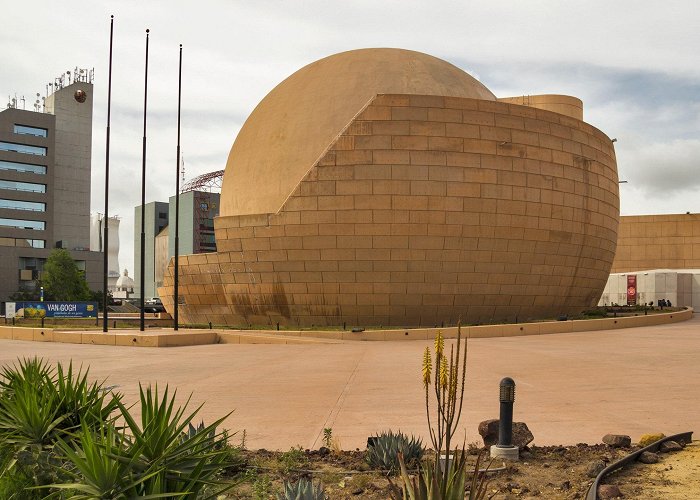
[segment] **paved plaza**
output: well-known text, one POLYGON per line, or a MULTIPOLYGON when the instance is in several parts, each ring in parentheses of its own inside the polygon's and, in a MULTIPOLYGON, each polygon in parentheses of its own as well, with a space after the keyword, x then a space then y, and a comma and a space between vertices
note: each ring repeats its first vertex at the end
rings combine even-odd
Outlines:
MULTIPOLYGON (((0 365, 6 365, 21 357, 38 356, 54 361, 88 364, 92 375, 118 387, 128 403, 138 401, 138 383, 175 387, 182 402, 191 392, 193 404, 205 403, 201 415, 207 422, 234 410, 226 425, 232 432, 246 430, 246 445, 250 448, 286 449, 297 444, 307 448, 320 446, 324 428, 331 428, 345 450, 365 446, 367 436, 389 428, 428 437, 420 365, 426 341, 367 342, 345 342, 333 344, 283 345, 222 344, 172 348, 139 348, 0 340, 0 365)), ((700 317, 682 323, 620 330, 469 340, 467 389, 459 439, 466 437, 466 442, 478 441, 477 425, 481 420, 498 417, 498 386, 500 379, 508 375, 517 381, 515 419, 529 424, 537 445, 591 443, 599 442, 605 433, 628 433, 635 441, 641 433, 700 431, 698 407, 700 371, 700 317)))

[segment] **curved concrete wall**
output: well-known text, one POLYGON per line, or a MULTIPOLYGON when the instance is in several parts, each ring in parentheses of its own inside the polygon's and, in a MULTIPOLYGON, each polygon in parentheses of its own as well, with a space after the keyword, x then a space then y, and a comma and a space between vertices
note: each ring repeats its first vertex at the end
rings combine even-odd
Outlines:
POLYGON ((658 269, 700 269, 700 214, 681 214, 626 216, 620 217, 620 224, 617 251, 611 272, 616 273, 658 269))
POLYGON ((578 120, 583 120, 583 104, 581 100, 575 97, 571 96, 555 94, 545 94, 541 95, 531 95, 512 97, 499 98, 498 101, 533 107, 562 114, 578 120))
MULTIPOLYGON (((596 304, 606 281, 615 252, 619 207, 617 175, 613 145, 605 134, 578 119, 533 107, 471 98, 392 94, 377 96, 345 129, 302 179, 278 212, 215 218, 218 253, 181 256, 181 320, 186 323, 336 325, 342 324, 419 326, 462 321, 468 323, 536 318, 576 312, 596 304)), ((170 312, 172 308, 172 267, 159 294, 170 312)))

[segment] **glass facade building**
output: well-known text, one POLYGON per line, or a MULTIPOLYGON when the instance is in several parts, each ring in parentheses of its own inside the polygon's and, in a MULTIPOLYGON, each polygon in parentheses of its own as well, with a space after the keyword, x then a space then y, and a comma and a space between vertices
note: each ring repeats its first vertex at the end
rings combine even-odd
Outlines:
POLYGON ((18 143, 15 143, 0 141, 0 151, 7 151, 33 155, 46 156, 47 151, 47 147, 36 146, 18 143))
POLYGON ((94 290, 102 289, 102 253, 90 251, 90 203, 93 84, 77 78, 71 85, 55 88, 45 99, 45 106, 41 112, 10 107, 0 111, 0 304, 17 291, 36 291, 45 259, 56 247, 68 250, 75 261, 82 264, 89 287, 94 290))

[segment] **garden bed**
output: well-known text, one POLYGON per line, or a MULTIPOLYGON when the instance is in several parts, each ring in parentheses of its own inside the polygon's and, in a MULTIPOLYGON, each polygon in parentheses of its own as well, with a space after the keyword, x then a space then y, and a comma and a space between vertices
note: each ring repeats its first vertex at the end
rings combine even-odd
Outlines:
MULTIPOLYGON (((329 499, 348 499, 357 498, 373 500, 390 498, 390 484, 387 473, 370 468, 366 463, 364 451, 313 451, 294 449, 286 452, 273 452, 265 450, 242 451, 243 469, 236 475, 242 482, 227 494, 230 499, 269 499, 280 491, 284 480, 296 480, 304 476, 322 484, 329 499)), ((540 498, 549 500, 585 498, 586 493, 593 480, 588 474, 589 467, 599 462, 612 462, 630 453, 633 448, 613 448, 603 444, 590 445, 578 444, 571 446, 532 447, 522 453, 521 460, 505 464, 505 469, 489 474, 488 499, 492 494, 494 499, 517 499, 540 498)), ((626 498, 637 498, 642 490, 636 482, 640 471, 651 470, 639 468, 636 473, 621 474, 622 485, 615 476, 610 481, 619 485, 626 498)), ((470 448, 470 464, 475 464, 479 450, 473 444, 470 448)), ((504 463, 494 461, 490 466, 494 469, 503 469, 504 463)), ((401 479, 396 476, 390 477, 397 484, 401 479)))

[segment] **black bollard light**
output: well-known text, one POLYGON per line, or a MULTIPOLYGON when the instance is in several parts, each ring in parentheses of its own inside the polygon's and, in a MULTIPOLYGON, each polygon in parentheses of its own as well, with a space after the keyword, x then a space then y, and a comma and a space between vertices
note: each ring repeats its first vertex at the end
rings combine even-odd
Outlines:
POLYGON ((500 404, 499 427, 498 443, 490 448, 490 453, 491 457, 517 461, 519 458, 519 448, 513 445, 513 434, 512 430, 513 424, 513 407, 515 399, 515 383, 512 378, 506 377, 501 380, 499 387, 499 400, 500 404))
POLYGON ((500 397, 499 436, 498 447, 512 447, 512 434, 513 408, 515 397, 515 383, 511 378, 507 377, 501 380, 500 385, 500 397))

